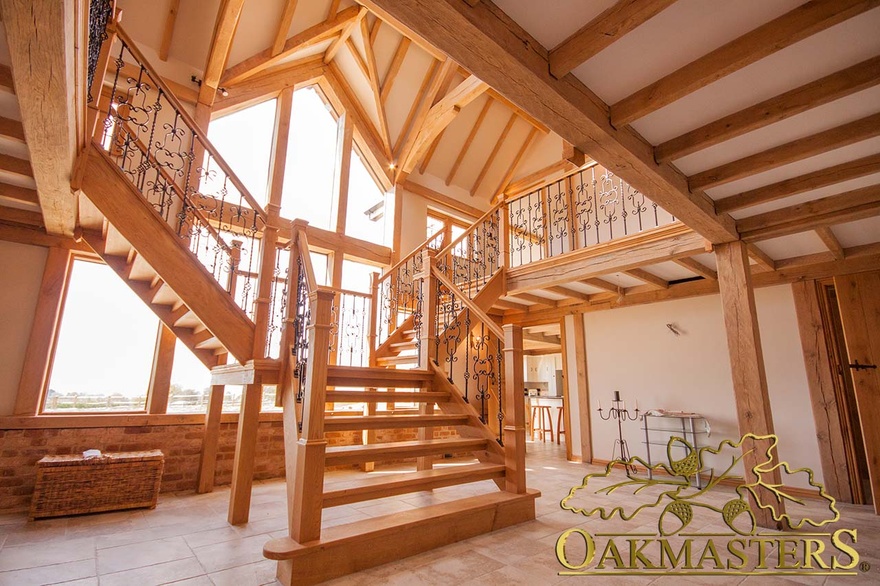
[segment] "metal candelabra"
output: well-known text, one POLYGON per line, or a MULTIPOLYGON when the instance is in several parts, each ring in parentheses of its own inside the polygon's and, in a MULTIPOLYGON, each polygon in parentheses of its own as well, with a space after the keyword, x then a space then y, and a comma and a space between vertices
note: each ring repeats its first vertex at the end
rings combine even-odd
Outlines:
POLYGON ((626 407, 625 402, 621 400, 619 391, 614 391, 612 406, 608 411, 608 416, 603 414, 604 411, 601 405, 601 401, 598 402, 598 409, 599 415, 602 420, 608 420, 613 419, 617 421, 618 431, 618 439, 616 439, 612 453, 612 461, 615 459, 614 454, 619 452, 619 461, 623 462, 627 471, 634 474, 637 473, 637 469, 634 465, 630 463, 631 457, 626 440, 623 438, 622 429, 622 422, 630 420, 635 422, 639 417, 638 402, 632 415, 626 407))

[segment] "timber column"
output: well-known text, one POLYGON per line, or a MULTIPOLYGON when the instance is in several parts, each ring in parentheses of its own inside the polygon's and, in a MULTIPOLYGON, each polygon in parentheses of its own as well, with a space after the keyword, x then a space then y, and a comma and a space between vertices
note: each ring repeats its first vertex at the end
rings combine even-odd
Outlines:
MULTIPOLYGON (((716 245, 715 251, 724 319, 728 342, 734 391, 740 434, 752 433, 758 435, 774 434, 774 428, 757 319, 756 309, 746 244, 742 240, 716 245)), ((748 440, 742 446, 743 454, 744 476, 747 483, 758 481, 751 469, 764 462, 764 453, 769 444, 748 440)), ((770 510, 759 507, 751 496, 750 503, 757 524, 762 527, 781 528, 770 510)), ((772 503, 778 516, 784 513, 784 504, 778 501, 774 495, 765 489, 759 489, 758 493, 763 503, 772 503)), ((761 480, 774 484, 781 484, 778 469, 761 480)))

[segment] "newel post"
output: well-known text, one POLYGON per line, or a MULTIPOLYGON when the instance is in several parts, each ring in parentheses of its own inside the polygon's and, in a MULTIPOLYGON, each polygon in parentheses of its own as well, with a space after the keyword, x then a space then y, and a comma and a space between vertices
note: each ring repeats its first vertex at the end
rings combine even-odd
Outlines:
POLYGON ((268 217, 265 224, 261 241, 259 276, 256 297, 254 301, 254 312, 255 332, 252 358, 265 358, 267 354, 267 340, 270 318, 270 302, 275 279, 276 247, 278 236, 278 225, 280 217, 280 206, 274 203, 270 203, 266 206, 268 217))
POLYGON ((438 300, 436 296, 436 280, 431 273, 436 251, 432 249, 426 249, 421 252, 422 258, 422 268, 420 273, 416 274, 413 278, 419 281, 421 304, 421 314, 419 318, 417 332, 419 347, 419 369, 429 369, 430 358, 435 354, 436 338, 437 306, 438 300))
POLYGON ((290 503, 290 536, 300 544, 320 538, 323 503, 323 489, 325 458, 327 442, 324 438, 324 423, 329 347, 331 335, 331 308, 335 293, 328 289, 320 288, 310 294, 312 320, 308 328, 309 360, 305 385, 302 430, 296 444, 295 475, 287 481, 295 485, 290 503))
POLYGON ((511 324, 503 325, 504 337, 504 403, 506 407, 503 423, 503 434, 506 472, 505 481, 505 491, 524 494, 526 490, 525 455, 525 403, 523 393, 523 335, 521 326, 511 324))

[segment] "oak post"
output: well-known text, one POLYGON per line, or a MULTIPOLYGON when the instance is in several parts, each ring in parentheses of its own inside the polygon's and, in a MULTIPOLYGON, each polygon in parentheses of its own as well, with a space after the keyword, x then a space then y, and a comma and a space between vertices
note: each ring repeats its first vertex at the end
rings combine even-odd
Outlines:
POLYGON ((213 385, 210 391, 209 400, 205 417, 204 431, 198 476, 197 494, 212 492, 214 487, 214 479, 220 431, 220 425, 225 388, 223 385, 213 385))
MULTIPOLYGON (((723 313, 730 357, 734 391, 740 434, 752 433, 758 435, 774 434, 774 429, 761 344, 746 244, 742 240, 716 245, 715 250, 723 313)), ((745 481, 751 483, 758 481, 752 469, 764 461, 763 455, 768 446, 748 439, 742 446, 745 481)), ((761 508, 750 495, 751 507, 759 527, 780 528, 771 511, 761 508)), ((762 502, 772 503, 777 510, 777 516, 784 512, 784 504, 763 488, 758 488, 762 502)), ((762 478, 765 483, 782 484, 778 469, 762 478)))
POLYGON ((524 495, 526 488, 525 458, 526 454, 525 433, 525 416, 523 366, 523 335, 521 326, 509 324, 503 326, 504 334, 503 354, 504 358, 504 403, 507 407, 503 423, 503 434, 506 472, 505 477, 505 491, 524 495))
POLYGON ((71 267, 71 250, 58 247, 49 248, 25 356, 15 404, 14 415, 33 416, 38 414, 44 390, 48 381, 58 329, 58 324, 61 318, 71 267))
POLYGON ((147 412, 151 414, 162 414, 167 412, 171 378, 174 361, 175 348, 177 339, 172 330, 160 322, 157 332, 157 337, 155 346, 148 393, 147 412))
POLYGON ((242 524, 248 522, 253 480, 254 460, 259 424, 259 417, 262 399, 262 385, 259 380, 246 386, 242 396, 237 435, 237 440, 233 468, 232 482, 228 515, 228 522, 233 525, 242 524))
MULTIPOLYGON (((586 335, 583 314, 574 314, 573 319, 573 341, 575 353, 575 361, 576 383, 574 391, 577 393, 578 417, 580 437, 581 461, 585 463, 592 463, 593 457, 591 424, 590 399, 586 347, 586 335)), ((571 417, 576 416, 572 412, 571 417)), ((567 430, 567 435, 571 435, 567 430)))
POLYGON ((331 329, 331 308, 334 292, 328 289, 320 288, 310 294, 312 313, 312 323, 308 326, 310 358, 306 377, 302 429, 296 448, 293 498, 290 502, 290 536, 300 544, 320 538, 323 503, 323 487, 325 454, 327 442, 324 438, 324 424, 326 389, 328 364, 327 360, 331 329))

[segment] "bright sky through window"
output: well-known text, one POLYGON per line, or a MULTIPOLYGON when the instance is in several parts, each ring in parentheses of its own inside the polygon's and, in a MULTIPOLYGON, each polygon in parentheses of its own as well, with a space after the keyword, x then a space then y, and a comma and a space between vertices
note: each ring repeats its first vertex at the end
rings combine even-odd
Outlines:
MULTIPOLYGON (((106 396, 117 394, 129 399, 140 398, 137 405, 115 405, 110 408, 133 410, 144 408, 143 400, 147 394, 159 320, 108 266, 85 261, 74 261, 49 384, 49 388, 59 394, 70 394, 106 396)), ((84 409, 99 409, 99 405, 80 405, 84 409)), ((46 410, 53 410, 51 396, 46 405, 46 410)))

